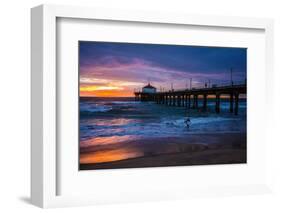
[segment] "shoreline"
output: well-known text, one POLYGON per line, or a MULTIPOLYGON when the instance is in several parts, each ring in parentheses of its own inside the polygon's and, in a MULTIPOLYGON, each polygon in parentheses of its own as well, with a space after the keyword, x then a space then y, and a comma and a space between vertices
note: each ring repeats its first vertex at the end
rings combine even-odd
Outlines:
POLYGON ((201 165, 228 164, 247 163, 246 142, 246 133, 210 133, 208 134, 191 134, 184 137, 161 137, 155 138, 139 139, 107 145, 96 145, 85 148, 80 148, 80 162, 79 169, 82 170, 107 169, 128 168, 162 167, 165 166, 178 166, 201 165), (80 163, 85 159, 90 156, 94 157, 101 153, 111 152, 115 152, 122 151, 127 154, 137 153, 136 157, 132 157, 125 159, 118 159, 113 161, 89 163, 80 163))

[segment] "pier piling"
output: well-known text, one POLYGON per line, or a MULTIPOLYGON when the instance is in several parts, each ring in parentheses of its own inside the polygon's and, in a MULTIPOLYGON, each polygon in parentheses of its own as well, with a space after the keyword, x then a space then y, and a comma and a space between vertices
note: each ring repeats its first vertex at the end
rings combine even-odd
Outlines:
POLYGON ((239 94, 237 93, 235 93, 235 115, 238 115, 239 101, 239 94))
POLYGON ((195 109, 196 107, 196 95, 193 95, 193 104, 192 108, 195 109))
POLYGON ((233 93, 231 93, 230 96, 230 101, 229 99, 230 103, 230 113, 233 113, 233 93))
POLYGON ((216 113, 220 113, 220 95, 218 92, 216 95, 216 113))
POLYGON ((204 94, 203 97, 203 108, 206 112, 207 108, 207 94, 204 94))

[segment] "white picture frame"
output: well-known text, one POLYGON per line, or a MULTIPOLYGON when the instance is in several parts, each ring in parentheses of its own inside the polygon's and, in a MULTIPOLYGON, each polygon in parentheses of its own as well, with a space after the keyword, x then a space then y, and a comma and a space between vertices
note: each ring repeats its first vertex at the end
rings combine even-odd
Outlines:
MULTIPOLYGON (((56 40, 57 32, 57 18, 74 19, 101 20, 113 20, 121 22, 151 23, 165 25, 165 24, 210 27, 221 27, 229 29, 252 29, 263 30, 265 35, 265 67, 264 72, 266 76, 266 82, 267 106, 270 108, 273 102, 272 97, 268 91, 273 87, 272 83, 273 75, 273 21, 269 19, 206 16, 198 15, 156 13, 141 11, 130 11, 90 8, 67 6, 42 5, 31 9, 31 40, 32 44, 31 49, 32 62, 31 71, 32 74, 31 79, 32 84, 31 93, 32 100, 31 107, 32 116, 31 122, 31 200, 33 204, 44 208, 54 207, 84 205, 88 205, 100 203, 107 203, 150 200, 173 199, 191 197, 205 196, 261 193, 270 192, 270 166, 266 163, 266 175, 268 178, 261 183, 238 185, 234 183, 232 186, 209 187, 200 187, 198 183, 194 183, 194 188, 187 191, 176 188, 169 188, 155 193, 150 196, 129 194, 122 196, 108 194, 108 200, 105 196, 98 200, 96 196, 83 195, 75 196, 58 195, 58 175, 60 167, 57 164, 58 154, 56 140, 57 142, 57 89, 59 82, 56 75, 57 65, 57 44, 56 40)), ((266 114, 266 128, 270 129, 272 114, 266 114)), ((265 143, 269 143, 266 133, 264 133, 265 143)))

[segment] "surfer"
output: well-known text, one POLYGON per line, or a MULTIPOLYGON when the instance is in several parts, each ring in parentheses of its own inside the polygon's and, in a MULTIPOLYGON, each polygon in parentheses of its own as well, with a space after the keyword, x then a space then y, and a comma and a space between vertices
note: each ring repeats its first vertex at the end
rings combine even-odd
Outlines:
POLYGON ((187 128, 189 128, 191 123, 191 121, 189 117, 187 117, 187 118, 184 122, 187 128))

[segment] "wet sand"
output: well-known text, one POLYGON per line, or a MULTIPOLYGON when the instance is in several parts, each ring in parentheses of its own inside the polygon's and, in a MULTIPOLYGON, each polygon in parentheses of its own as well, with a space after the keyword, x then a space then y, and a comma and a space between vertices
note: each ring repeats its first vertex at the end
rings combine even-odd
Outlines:
POLYGON ((218 133, 214 134, 194 134, 178 137, 172 137, 140 139, 112 144, 102 145, 97 145, 86 147, 80 147, 80 170, 104 169, 127 168, 157 167, 168 166, 200 165, 221 164, 227 164, 246 163, 246 133, 218 133))

